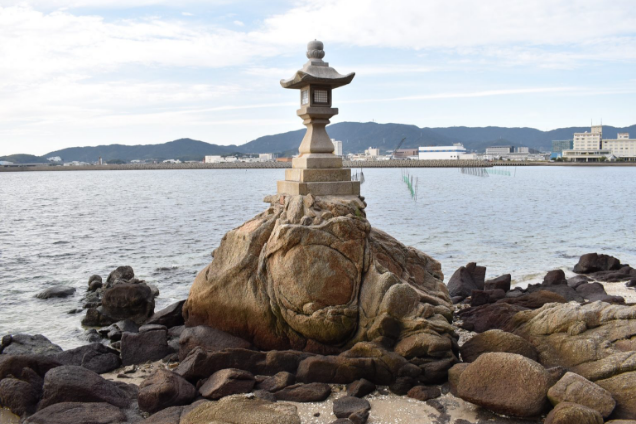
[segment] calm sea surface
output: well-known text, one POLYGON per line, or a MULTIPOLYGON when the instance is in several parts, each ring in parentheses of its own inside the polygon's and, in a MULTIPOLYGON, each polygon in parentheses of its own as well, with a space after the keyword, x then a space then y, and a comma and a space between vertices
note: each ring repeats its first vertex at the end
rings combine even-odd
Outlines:
MULTIPOLYGON (((187 297, 194 275, 211 260, 210 254, 225 233, 266 208, 262 197, 275 192, 276 180, 283 178, 283 170, 164 170, 160 171, 101 171, 0 173, 0 335, 19 332, 43 334, 66 349, 85 343, 80 322, 83 315, 67 313, 79 307, 90 274, 106 275, 118 265, 132 265, 138 277, 160 287, 157 309, 187 297), (38 300, 33 295, 46 288, 60 283, 78 288, 75 295, 66 299, 38 300)), ((636 264, 636 168, 600 167, 581 168, 551 167, 505 168, 512 176, 477 177, 461 174, 458 169, 413 169, 409 171, 418 181, 417 200, 412 199, 399 169, 366 169, 362 191, 368 204, 367 214, 372 225, 440 260, 447 280, 456 268, 473 260, 488 267, 488 278, 509 272, 520 285, 541 278, 548 270, 556 268, 571 269, 581 254, 594 251, 614 255, 624 262, 636 264)))

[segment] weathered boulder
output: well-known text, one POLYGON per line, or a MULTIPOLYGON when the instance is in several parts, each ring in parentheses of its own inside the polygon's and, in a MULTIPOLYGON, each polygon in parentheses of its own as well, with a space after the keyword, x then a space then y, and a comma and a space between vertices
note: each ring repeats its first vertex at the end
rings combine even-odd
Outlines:
POLYGON ((275 393, 276 400, 299 402, 320 402, 326 399, 331 393, 331 389, 329 385, 322 383, 309 383, 307 384, 298 384, 287 387, 275 393))
POLYGON ((603 419, 600 413, 595 410, 582 405, 570 402, 561 402, 548 415, 543 424, 603 424, 603 419))
POLYGON ((469 363, 458 363, 451 367, 448 371, 448 379, 450 392, 455 396, 458 397, 458 392, 457 388, 459 384, 460 377, 463 372, 469 365, 469 363))
POLYGON ((472 362, 478 358, 481 354, 489 352, 502 352, 519 354, 537 362, 538 356, 536 349, 527 341, 521 337, 510 333, 499 330, 490 330, 474 336, 460 347, 460 351, 462 358, 465 362, 472 362))
POLYGON ((253 375, 249 372, 237 369, 224 369, 217 372, 210 376, 200 388, 199 392, 204 398, 212 400, 217 400, 223 397, 235 394, 247 393, 251 391, 255 385, 255 380, 253 375))
POLYGON ((432 360, 440 361, 452 357, 450 339, 456 339, 452 326, 452 305, 439 263, 415 249, 407 247, 383 232, 373 229, 365 218, 363 201, 357 196, 322 197, 304 196, 269 196, 271 207, 265 212, 226 234, 215 252, 213 262, 197 275, 183 310, 187 326, 208 325, 246 340, 262 350, 295 349, 324 354, 340 352, 358 343, 383 337, 399 344, 405 338, 423 334, 427 335, 413 340, 424 345, 414 350, 432 360), (443 344, 445 351, 434 350, 443 344))
POLYGON ((598 385, 609 392, 616 402, 616 407, 610 418, 636 420, 636 372, 626 372, 607 379, 596 381, 598 385))
POLYGON ((184 321, 182 313, 183 304, 186 302, 183 300, 172 304, 165 308, 159 311, 154 313, 143 325, 148 325, 155 324, 164 325, 169 328, 182 325, 184 324, 184 321))
POLYGON ((43 398, 39 405, 40 410, 57 403, 68 402, 105 402, 118 407, 123 408, 129 406, 132 400, 127 392, 121 389, 118 385, 103 378, 96 373, 85 368, 77 366, 61 366, 48 371, 44 377, 43 394, 43 398))
POLYGON ((72 365, 81 366, 99 374, 109 372, 120 367, 121 363, 119 355, 116 351, 105 346, 100 343, 95 343, 88 345, 65 351, 54 355, 54 359, 64 365, 72 365))
POLYGON ((123 365, 139 364, 148 361, 153 361, 162 359, 174 352, 167 342, 167 330, 154 330, 141 333, 123 333, 121 341, 121 356, 123 365))
POLYGON ((581 284, 576 287, 576 291, 582 296, 589 301, 600 301, 610 303, 624 303, 625 301, 623 297, 617 296, 611 296, 607 294, 603 285, 597 282, 592 283, 587 283, 581 284))
POLYGON ((11 343, 3 348, 2 354, 11 355, 39 355, 50 356, 63 351, 61 347, 53 343, 47 338, 40 334, 33 335, 23 334, 16 334, 11 336, 11 343))
POLYGON ((531 417, 538 416, 545 410, 548 403, 547 396, 550 380, 548 374, 541 365, 523 356, 515 354, 495 352, 482 354, 461 373, 457 390, 459 397, 465 400, 500 414, 521 417, 531 417))
POLYGON ((118 408, 107 403, 97 402, 62 402, 47 407, 40 410, 25 421, 24 424, 67 424, 71 423, 76 424, 120 424, 128 422, 125 414, 118 408))
POLYGON ((0 406, 8 408, 16 415, 21 416, 34 413, 37 407, 40 397, 39 391, 27 382, 13 378, 5 378, 0 381, 0 406))
POLYGON ((369 381, 365 379, 361 379, 353 382, 347 385, 347 396, 363 397, 369 394, 374 392, 376 389, 376 385, 369 381))
POLYGON ((584 305, 572 304, 547 304, 540 309, 517 312, 509 324, 508 329, 532 343, 539 353, 539 360, 545 367, 562 366, 592 381, 608 378, 623 372, 636 371, 636 352, 625 352, 621 347, 620 342, 636 336, 636 306, 615 305, 599 302, 584 305))
POLYGON ((582 255, 572 271, 578 274, 587 274, 598 271, 618 270, 621 267, 620 260, 614 257, 605 254, 589 253, 588 254, 582 255))
POLYGON ((141 383, 138 398, 139 408, 143 411, 154 413, 160 410, 170 407, 190 404, 195 399, 197 391, 195 387, 180 376, 174 373, 164 369, 158 369, 153 375, 147 378, 141 383))
POLYGON ((347 418, 351 415, 355 413, 360 411, 364 412, 368 412, 371 408, 370 403, 366 400, 361 398, 350 396, 345 396, 334 400, 333 405, 333 411, 334 415, 338 418, 347 418))
POLYGON ((213 352, 228 349, 249 349, 252 345, 243 339, 231 335, 223 331, 203 325, 192 327, 186 327, 181 333, 179 340, 179 360, 185 359, 192 350, 197 347, 201 347, 204 351, 213 352))
POLYGON ((179 424, 298 424, 302 423, 298 415, 296 406, 290 404, 278 403, 274 403, 256 398, 250 399, 243 397, 227 397, 215 402, 207 402, 199 405, 183 415, 179 424))
POLYGON ((562 402, 570 402, 585 406, 597 411, 606 419, 615 408, 616 403, 608 391, 573 372, 567 372, 557 383, 548 390, 548 398, 552 404, 556 406, 562 402))
POLYGON ((76 289, 72 287, 61 285, 57 285, 59 286, 54 286, 46 289, 36 294, 36 298, 42 299, 59 298, 64 298, 73 295, 76 291, 76 289))
POLYGON ((471 296, 473 290, 482 290, 484 289, 486 269, 485 267, 478 266, 473 262, 459 268, 455 272, 450 278, 447 286, 451 297, 461 297, 465 298, 471 296))

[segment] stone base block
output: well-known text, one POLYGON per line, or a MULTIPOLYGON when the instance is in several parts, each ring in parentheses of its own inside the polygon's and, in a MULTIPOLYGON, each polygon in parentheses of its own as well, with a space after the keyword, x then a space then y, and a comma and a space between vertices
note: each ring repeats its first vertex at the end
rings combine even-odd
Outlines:
POLYGON ((315 196, 326 196, 333 195, 337 196, 348 195, 360 195, 360 183, 356 181, 321 182, 309 182, 287 181, 277 181, 278 194, 295 195, 304 195, 311 194, 315 196))
POLYGON ((292 168, 301 169, 310 169, 333 168, 342 168, 342 158, 338 156, 331 154, 312 154, 294 158, 292 161, 292 168))
POLYGON ((351 169, 339 169, 335 168, 325 169, 292 169, 294 168, 285 170, 285 181, 312 182, 328 182, 351 181, 351 169))

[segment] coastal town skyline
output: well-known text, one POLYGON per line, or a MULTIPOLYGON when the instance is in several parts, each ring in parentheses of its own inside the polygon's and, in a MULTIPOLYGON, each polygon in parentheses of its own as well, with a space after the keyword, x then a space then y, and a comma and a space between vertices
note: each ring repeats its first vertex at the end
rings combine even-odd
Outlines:
POLYGON ((0 67, 3 82, 0 86, 0 154, 28 153, 41 154, 66 147, 111 144, 149 144, 186 137, 221 145, 242 144, 259 137, 303 128, 294 113, 298 106, 297 96, 280 88, 278 80, 290 77, 304 58, 305 43, 316 37, 325 43, 326 62, 332 62, 340 73, 356 72, 356 85, 340 90, 335 99, 342 114, 331 122, 345 121, 413 124, 422 127, 477 126, 531 127, 543 130, 603 123, 619 127, 633 126, 633 102, 636 86, 632 71, 636 55, 636 13, 627 1, 612 2, 590 1, 582 5, 562 1, 525 4, 493 1, 480 4, 465 2, 451 6, 434 1, 407 7, 371 2, 324 2, 318 7, 308 2, 276 2, 266 5, 249 2, 209 2, 189 1, 178 6, 165 1, 99 2, 60 0, 21 2, 0 1, 0 50, 6 59, 0 67))

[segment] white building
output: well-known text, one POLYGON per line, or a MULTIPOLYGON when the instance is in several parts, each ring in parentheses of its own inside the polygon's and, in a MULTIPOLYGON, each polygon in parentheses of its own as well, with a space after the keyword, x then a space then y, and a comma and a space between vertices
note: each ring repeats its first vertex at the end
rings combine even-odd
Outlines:
POLYGON ((574 133, 573 146, 573 150, 594 150, 602 148, 601 144, 602 136, 602 124, 597 126, 591 126, 591 132, 578 133, 574 133))
POLYGON ((218 155, 212 155, 210 156, 205 156, 204 159, 204 163, 218 163, 223 162, 223 160, 222 156, 218 155))
POLYGON ((591 126, 591 132, 575 133, 574 136, 573 149, 567 150, 563 150, 563 158, 572 161, 587 162, 591 161, 612 160, 616 158, 625 160, 636 161, 636 139, 629 139, 629 133, 618 133, 617 139, 603 139, 602 134, 602 125, 591 126))
POLYGON ((264 162, 269 161, 273 161, 274 159, 274 155, 271 153, 260 153, 259 156, 259 161, 264 162))
POLYGON ((58 156, 54 156, 56 157, 51 157, 47 158, 48 161, 53 162, 62 162, 62 158, 58 156))
POLYGON ((371 157, 376 157, 380 156, 380 150, 379 148, 375 148, 369 147, 370 148, 365 150, 365 155, 371 157))
POLYGON ((516 149, 516 153, 523 153, 528 154, 529 152, 529 147, 519 147, 516 149))
POLYGON ((419 147, 418 156, 420 160, 439 160, 458 159, 467 152, 464 146, 460 143, 457 143, 452 146, 435 146, 419 147))
POLYGON ((511 146, 491 146, 486 148, 486 154, 495 156, 508 155, 512 153, 514 153, 514 148, 511 146))
POLYGON ((331 139, 332 142, 334 146, 334 155, 342 157, 343 155, 342 145, 342 141, 334 140, 336 139, 331 139))
POLYGON ((602 150, 609 150, 616 158, 620 158, 632 161, 636 159, 636 139, 630 139, 628 133, 620 133, 617 135, 617 139, 602 139, 602 150))
POLYGON ((177 159, 178 160, 172 159, 166 159, 168 160, 164 160, 163 163, 167 163, 178 164, 182 163, 181 161, 177 159))

